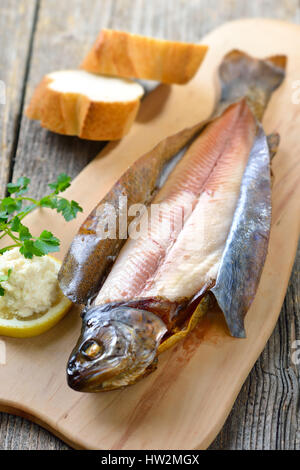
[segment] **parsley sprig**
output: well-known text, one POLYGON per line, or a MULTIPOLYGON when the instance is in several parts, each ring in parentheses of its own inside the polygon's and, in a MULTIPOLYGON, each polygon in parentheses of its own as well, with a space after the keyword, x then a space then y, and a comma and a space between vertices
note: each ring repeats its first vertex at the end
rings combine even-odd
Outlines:
MULTIPOLYGON (((0 199, 0 240, 5 237, 9 237, 12 242, 0 250, 0 255, 13 248, 19 247, 20 253, 26 258, 31 259, 35 256, 43 256, 59 250, 60 240, 49 231, 43 230, 38 237, 33 236, 27 226, 22 223, 23 219, 31 212, 37 208, 45 207, 56 210, 60 214, 68 221, 76 218, 78 212, 82 212, 80 205, 74 200, 70 201, 59 195, 71 185, 71 178, 64 173, 61 173, 55 182, 48 184, 52 192, 38 200, 28 196, 30 179, 26 177, 19 177, 16 183, 8 183, 7 188, 8 196, 0 199)), ((0 276, 0 297, 5 293, 1 283, 7 281, 11 273, 11 269, 6 276, 0 276)))

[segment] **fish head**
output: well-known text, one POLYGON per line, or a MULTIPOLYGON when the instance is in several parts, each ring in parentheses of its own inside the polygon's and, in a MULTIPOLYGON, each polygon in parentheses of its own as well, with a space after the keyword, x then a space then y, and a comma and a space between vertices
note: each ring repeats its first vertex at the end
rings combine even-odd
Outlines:
POLYGON ((156 315, 148 311, 126 306, 115 306, 108 304, 104 306, 95 306, 83 312, 83 321, 81 334, 77 343, 70 356, 67 367, 67 379, 70 387, 80 392, 93 392, 111 390, 124 387, 132 384, 155 369, 157 358, 157 349, 167 329, 163 321, 156 315))

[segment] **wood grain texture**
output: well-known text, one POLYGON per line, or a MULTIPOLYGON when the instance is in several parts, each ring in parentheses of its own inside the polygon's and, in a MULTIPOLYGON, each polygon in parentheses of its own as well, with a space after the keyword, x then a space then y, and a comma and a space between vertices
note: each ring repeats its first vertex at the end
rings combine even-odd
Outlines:
MULTIPOLYGON (((34 86, 46 72, 60 68, 74 67, 80 62, 101 27, 125 29, 134 32, 187 41, 198 41, 204 34, 224 21, 241 16, 267 16, 299 22, 299 1, 190 1, 118 1, 90 0, 86 2, 70 0, 66 6, 63 2, 41 1, 33 38, 33 52, 30 62, 29 79, 26 85, 26 101, 28 101, 34 86)), ((293 338, 299 336, 299 313, 296 309, 299 286, 295 279, 296 273, 292 279, 279 322, 266 348, 246 382, 227 423, 211 448, 300 448, 299 437, 299 413, 297 416, 297 404, 299 389, 299 372, 291 363, 291 346, 293 338)), ((40 129, 37 123, 22 119, 14 172, 14 178, 22 174, 29 174, 34 182, 35 194, 42 194, 44 185, 62 170, 75 176, 102 147, 99 143, 84 142, 74 138, 63 138, 40 129)), ((64 444, 45 431, 21 418, 0 414, 0 448, 67 448, 64 444)), ((18 76, 19 86, 23 86, 22 78, 18 76)))
POLYGON ((24 89, 27 78, 27 73, 30 62, 31 50, 31 41, 36 20, 37 2, 34 0, 9 0, 2 4, 0 18, 0 47, 1 51, 0 70, 0 79, 3 83, 5 88, 5 105, 1 99, 0 108, 0 195, 3 196, 5 191, 5 186, 11 175, 12 166, 15 152, 18 142, 20 122, 23 105, 24 89))
POLYGON ((292 358, 294 351, 293 342, 300 337, 300 307, 299 303, 300 283, 300 248, 296 259, 282 310, 276 327, 263 352, 249 375, 222 430, 209 449, 241 449, 252 450, 256 449, 287 450, 300 449, 300 414, 299 410, 300 390, 300 375, 299 366, 294 365, 292 358))

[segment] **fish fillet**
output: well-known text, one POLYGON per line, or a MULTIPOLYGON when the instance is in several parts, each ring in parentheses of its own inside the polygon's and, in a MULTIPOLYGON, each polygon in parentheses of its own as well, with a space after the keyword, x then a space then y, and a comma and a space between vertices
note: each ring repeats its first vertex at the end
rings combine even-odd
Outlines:
POLYGON ((241 182, 255 135, 255 120, 246 102, 242 101, 229 107, 222 116, 214 120, 191 145, 156 196, 152 204, 139 220, 140 236, 136 239, 128 238, 94 303, 98 305, 104 303, 141 297, 155 297, 159 296, 171 301, 192 297, 206 285, 216 279, 219 264, 228 234, 239 195, 241 182))

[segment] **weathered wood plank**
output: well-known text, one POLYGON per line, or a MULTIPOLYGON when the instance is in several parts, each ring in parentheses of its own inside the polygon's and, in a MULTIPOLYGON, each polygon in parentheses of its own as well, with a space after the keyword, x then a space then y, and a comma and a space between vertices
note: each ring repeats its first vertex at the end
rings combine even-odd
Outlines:
MULTIPOLYGON (((298 0, 278 0, 271 2, 264 0, 248 2, 241 0, 232 1, 210 0, 156 0, 149 2, 145 0, 100 0, 57 2, 53 0, 42 0, 40 8, 34 38, 25 102, 29 99, 34 87, 45 73, 59 68, 76 67, 92 43, 97 33, 103 26, 179 40, 197 41, 206 33, 223 22, 242 16, 265 16, 300 22, 300 10, 298 0)), ((299 289, 299 263, 294 272, 279 322, 266 348, 250 374, 222 431, 211 447, 216 449, 267 448, 300 448, 299 433, 299 414, 297 407, 299 388, 299 371, 291 362, 291 349, 292 339, 299 336, 299 312, 296 308, 299 289)), ((63 170, 75 176, 101 148, 101 144, 81 141, 76 138, 62 137, 40 129, 38 123, 22 119, 13 177, 23 174, 30 175, 36 195, 41 194, 46 183, 63 170)), ((25 420, 4 414, 0 415, 0 448, 39 449, 67 448, 64 444, 37 426, 25 420)))
POLYGON ((34 27, 37 4, 37 0, 8 0, 1 5, 0 24, 0 48, 1 52, 0 69, 1 90, 0 105, 0 195, 3 196, 6 184, 10 176, 12 163, 17 145, 21 113, 23 106, 24 84, 26 80, 27 69, 29 62, 32 31, 34 27))

